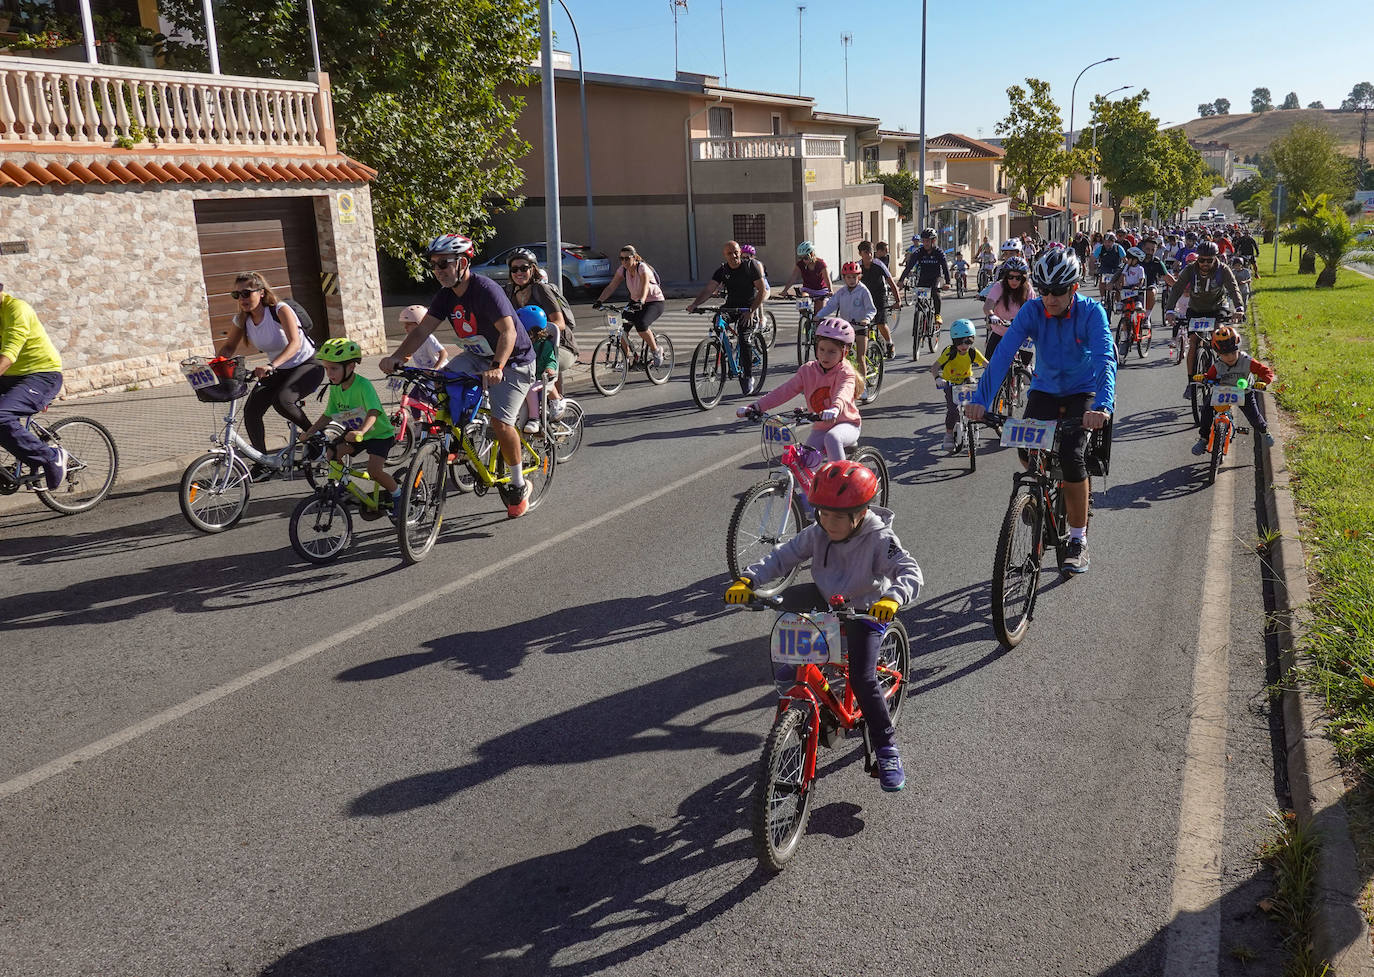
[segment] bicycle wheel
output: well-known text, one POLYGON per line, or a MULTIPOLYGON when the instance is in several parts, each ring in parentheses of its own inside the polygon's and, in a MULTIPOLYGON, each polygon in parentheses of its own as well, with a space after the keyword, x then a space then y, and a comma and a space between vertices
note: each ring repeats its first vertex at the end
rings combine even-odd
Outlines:
POLYGON ((1018 493, 1013 499, 1004 518, 999 537, 994 561, 991 598, 994 630, 999 640, 1008 648, 1014 648, 1023 638, 1030 622, 1040 571, 1041 550, 1038 543, 1042 518, 1037 497, 1026 493, 1018 493))
POLYGON ((1145 358, 1152 344, 1152 327, 1147 323, 1142 324, 1140 335, 1136 342, 1137 353, 1139 358, 1145 358))
POLYGON ((398 467, 404 465, 414 451, 417 441, 417 421, 409 416, 403 411, 398 411, 392 418, 392 423, 396 433, 395 441, 386 458, 386 464, 391 467, 398 467))
POLYGON ((183 515, 194 528, 207 533, 217 533, 231 528, 239 522, 243 515, 250 497, 251 475, 246 464, 237 457, 231 462, 225 452, 212 452, 199 457, 188 466, 181 479, 179 489, 179 503, 183 515))
POLYGON ((927 351, 931 353, 935 353, 937 340, 939 332, 936 325, 934 310, 929 310, 926 315, 925 326, 925 339, 927 351))
MULTIPOLYGON (((1189 389, 1189 394, 1190 404, 1194 425, 1201 425, 1201 411, 1205 401, 1205 393, 1201 385, 1197 383, 1191 383, 1189 389)), ((1200 364, 1199 371, 1201 372, 1200 364)))
POLYGON ((880 687, 887 701, 891 722, 894 727, 898 726, 901 708, 906 696, 910 670, 910 640, 905 628, 900 621, 894 619, 888 626, 884 634, 878 651, 876 672, 880 687), (901 685, 896 684, 897 675, 892 673, 901 674, 901 685))
POLYGON ((723 350, 719 342, 712 338, 701 340, 694 352, 691 363, 690 386, 693 400, 701 410, 709 410, 718 404, 721 400, 726 373, 723 350))
POLYGON ((618 342, 607 339, 601 341, 595 348, 591 364, 591 374, 594 385, 599 392, 606 396, 613 396, 622 388, 626 380, 628 371, 628 360, 618 342))
POLYGON ((303 499, 297 504, 290 518, 289 534, 292 547, 303 559, 315 564, 329 563, 338 557, 352 542, 352 518, 346 507, 326 490, 303 499))
POLYGON ((760 309, 761 320, 755 329, 763 339, 767 348, 772 350, 775 346, 777 335, 777 324, 776 317, 773 312, 767 309, 760 309))
MULTIPOLYGON (((727 565, 732 578, 739 578, 747 567, 761 559, 775 547, 790 540, 804 526, 804 517, 799 503, 791 494, 785 481, 776 480, 757 484, 749 489, 735 507, 727 529, 726 549, 727 565)), ((764 596, 774 595, 789 586, 796 573, 795 569, 784 578, 754 588, 755 593, 764 596)))
POLYGON ((1118 325, 1116 343, 1117 365, 1124 365, 1133 340, 1133 331, 1131 325, 1127 319, 1123 318, 1118 325))
POLYGON ((1210 454, 1207 478, 1207 484, 1214 484, 1223 459, 1225 454, 1225 433, 1221 425, 1214 423, 1211 432, 1212 447, 1210 454))
POLYGON ((584 417, 583 410, 578 402, 569 398, 564 401, 564 412, 561 418, 549 420, 549 433, 555 447, 558 462, 566 462, 576 453, 582 442, 584 434, 584 417))
POLYGON ((970 472, 976 471, 977 440, 977 425, 971 421, 964 419, 963 423, 966 431, 965 436, 966 446, 969 460, 970 472))
POLYGON ((866 347, 865 354, 864 374, 866 387, 863 402, 868 403, 874 401, 878 398, 882 385, 885 368, 885 354, 881 344, 875 337, 870 339, 866 347))
POLYGON ((811 320, 806 316, 799 316, 798 329, 796 344, 797 361, 798 367, 807 362, 814 353, 812 336, 810 328, 811 320))
POLYGON ((400 499, 395 517, 398 539, 404 563, 412 564, 422 560, 434 545, 442 525, 447 465, 439 440, 430 440, 421 445, 403 476, 400 499))
POLYGON ((118 453, 113 437, 103 425, 92 419, 77 416, 65 418, 42 430, 40 437, 51 445, 63 448, 68 454, 67 470, 62 482, 56 489, 36 491, 40 501, 51 510, 63 514, 76 514, 94 507, 108 495, 116 479, 118 468, 118 453))
POLYGON ((755 396, 761 392, 766 380, 768 361, 767 347, 757 332, 752 332, 749 337, 748 341, 753 354, 752 372, 748 389, 744 392, 746 396, 755 396))
POLYGON ((536 435, 521 439, 522 453, 522 466, 525 471, 525 476, 531 485, 531 490, 527 511, 533 511, 543 499, 553 478, 557 460, 557 452, 554 445, 541 435, 536 435))
POLYGON ((670 378, 674 364, 674 350, 671 338, 660 331, 655 337, 664 359, 661 366, 654 366, 651 351, 646 350, 645 363, 646 374, 651 383, 660 385, 664 383, 670 378))
POLYGON ((792 706, 778 715, 765 742, 761 758, 759 777, 754 789, 752 827, 756 851, 761 865, 772 871, 780 871, 796 851, 809 819, 813 784, 806 780, 808 759, 818 747, 812 737, 809 710, 801 706, 792 706))
POLYGON ((888 469, 880 452, 872 446, 862 446, 853 452, 851 458, 874 473, 878 481, 878 494, 875 500, 876 504, 886 507, 888 503, 890 488, 890 479, 888 469))

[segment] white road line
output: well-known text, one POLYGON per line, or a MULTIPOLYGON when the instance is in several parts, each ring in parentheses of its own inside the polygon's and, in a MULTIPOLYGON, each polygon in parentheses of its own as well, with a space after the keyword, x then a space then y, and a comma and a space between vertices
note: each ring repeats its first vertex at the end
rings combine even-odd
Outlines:
POLYGON ((1196 977, 1216 974, 1219 970, 1222 880, 1222 844, 1224 827, 1231 592, 1231 568, 1235 467, 1222 468, 1213 487, 1214 502, 1208 540, 1193 685, 1191 718, 1187 738, 1170 923, 1167 939, 1164 977, 1196 977))
MULTIPOLYGON (((676 491, 708 475, 734 464, 759 450, 755 443, 749 447, 667 485, 631 503, 568 529, 497 562, 371 617, 316 643, 289 654, 87 745, 0 784, 0 799, 14 795, 136 739, 284 670, 344 644, 372 630, 405 616, 431 602, 532 558, 551 547, 578 536, 676 491)), ((885 392, 910 382, 916 377, 909 377, 883 388, 885 392)))

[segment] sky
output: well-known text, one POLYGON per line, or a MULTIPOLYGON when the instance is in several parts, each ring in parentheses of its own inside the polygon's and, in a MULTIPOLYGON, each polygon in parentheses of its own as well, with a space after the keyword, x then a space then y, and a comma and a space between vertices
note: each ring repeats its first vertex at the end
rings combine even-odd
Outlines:
MULTIPOLYGON (((1232 112, 1248 111, 1253 88, 1269 87, 1275 106, 1294 90, 1303 108, 1316 99, 1335 109, 1357 81, 1373 80, 1369 5, 1351 0, 1326 0, 1311 4, 1258 0, 1234 4, 1163 0, 1126 8, 1076 0, 1013 3, 987 0, 981 3, 930 2, 927 51, 927 131, 994 137, 996 124, 1007 112, 1006 88, 1031 76, 1047 80, 1068 124, 1070 91, 1076 75, 1091 62, 1114 55, 1121 59, 1089 69, 1077 86, 1075 125, 1080 127, 1092 95, 1130 84, 1117 98, 1149 89, 1148 110, 1166 125, 1195 119, 1199 103, 1228 97, 1232 112), (1290 37, 1300 38, 1301 51, 1284 47, 1290 37)), ((719 75, 732 87, 790 94, 798 93, 798 3, 802 3, 802 94, 814 97, 821 110, 846 112, 843 32, 853 35, 848 51, 848 112, 881 118, 883 128, 919 129, 920 3, 915 0, 724 0, 724 61, 722 53, 722 0, 687 0, 688 9, 678 8, 678 66, 683 70, 719 75)), ((671 0, 563 0, 578 22, 587 71, 666 79, 674 77, 673 18, 671 0)), ((558 0, 553 0, 556 47, 575 52, 572 30, 558 0)))

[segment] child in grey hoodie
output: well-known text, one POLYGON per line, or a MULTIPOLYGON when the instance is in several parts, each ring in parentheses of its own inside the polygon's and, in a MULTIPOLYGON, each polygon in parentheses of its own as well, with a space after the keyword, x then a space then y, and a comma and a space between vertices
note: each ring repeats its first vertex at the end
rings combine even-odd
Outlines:
POLYGON ((889 792, 903 789, 905 779, 891 719, 875 670, 883 634, 899 608, 913 602, 923 581, 919 564, 902 546, 892 527, 893 512, 870 504, 877 494, 877 476, 856 461, 827 462, 817 472, 808 495, 818 520, 749 568, 725 593, 726 603, 747 603, 752 597, 752 582, 778 579, 809 558, 814 581, 823 598, 840 595, 854 608, 864 608, 882 624, 860 619, 845 623, 849 666, 848 681, 863 712, 878 761, 881 787, 889 792))

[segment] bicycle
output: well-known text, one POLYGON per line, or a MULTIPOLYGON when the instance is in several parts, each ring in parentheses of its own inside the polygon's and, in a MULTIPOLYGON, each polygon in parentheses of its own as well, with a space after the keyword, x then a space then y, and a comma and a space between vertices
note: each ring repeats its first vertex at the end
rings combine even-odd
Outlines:
POLYGON ((1151 345, 1152 339, 1152 327, 1146 317, 1142 292, 1137 289, 1124 289, 1121 293, 1121 310, 1122 314, 1117 331, 1117 357, 1119 365, 1124 365, 1133 344, 1140 359, 1145 357, 1151 345))
POLYGON ((312 495, 300 500, 290 516, 289 536, 292 547, 303 559, 320 566, 338 558, 353 542, 353 525, 350 507, 356 507, 362 520, 374 522, 393 511, 392 496, 369 478, 365 465, 360 468, 338 460, 328 461, 324 479, 312 495), (371 489, 367 492, 360 487, 360 482, 371 482, 371 489))
POLYGON ((301 473, 314 490, 323 480, 325 464, 321 458, 313 458, 307 445, 299 440, 296 425, 288 423, 288 444, 276 452, 261 453, 237 432, 239 403, 253 381, 242 357, 208 359, 198 356, 181 361, 182 372, 201 403, 228 405, 221 433, 211 436, 212 449, 191 462, 182 474, 177 496, 183 516, 195 529, 207 533, 220 533, 233 527, 243 518, 250 496, 253 477, 249 461, 293 481, 301 473))
POLYGON ((766 347, 771 350, 775 347, 777 336, 777 320, 773 312, 761 306, 754 314, 754 332, 761 337, 766 347))
POLYGON ((806 298, 793 299, 785 294, 779 299, 790 302, 794 301, 798 314, 798 328, 796 344, 797 361, 799 367, 814 357, 815 321, 815 311, 812 302, 806 298))
POLYGON ((1110 286, 1110 282, 1115 279, 1118 272, 1114 270, 1104 275, 1100 275, 1098 287, 1101 301, 1105 311, 1108 321, 1113 317, 1115 310, 1114 298, 1116 290, 1110 286))
POLYGON ((862 329, 867 335, 863 365, 858 361, 858 345, 856 341, 845 356, 855 371, 864 377, 865 389, 859 400, 860 404, 867 404, 877 400, 884 377, 888 346, 876 326, 851 322, 857 337, 862 329))
MULTIPOLYGON (((1002 425, 1001 444, 1029 450, 1029 468, 1014 475, 1010 502, 1000 531, 994 559, 991 599, 994 629, 1000 642, 1012 649, 1023 639, 1033 615, 1043 556, 1051 546, 1062 569, 1069 541, 1060 456, 1062 422, 994 416, 984 415, 1002 425)), ((1091 451, 1099 434, 1092 432, 1091 451)))
POLYGON ((976 471, 977 439, 977 423, 964 414, 964 406, 974 401, 974 392, 978 384, 972 380, 966 383, 953 385, 953 398, 958 413, 958 417, 954 431, 954 445, 949 453, 950 457, 966 452, 968 457, 970 472, 976 471))
POLYGON ((964 297, 964 293, 967 289, 967 273, 958 273, 955 277, 956 298, 961 299, 964 297))
MULTIPOLYGON (((1003 380, 993 401, 992 412, 1002 415, 1010 415, 1016 409, 1024 406, 1025 398, 1033 379, 1034 341, 1028 337, 1023 343, 1017 356, 1013 357, 1011 366, 1003 380)), ((1002 321, 995 317, 987 317, 989 321, 1002 321)))
POLYGON ((584 412, 579 402, 570 397, 563 398, 563 411, 557 418, 553 417, 549 406, 552 383, 544 382, 540 398, 540 432, 548 443, 553 444, 558 463, 564 463, 571 459, 582 443, 585 423, 584 412))
MULTIPOLYGON (((827 608, 798 614, 779 612, 771 634, 770 647, 774 681, 780 696, 775 716, 761 754, 760 774, 752 795, 751 829, 758 859, 767 870, 780 872, 795 853, 808 824, 814 798, 819 747, 833 748, 847 733, 859 732, 863 741, 866 773, 876 772, 876 759, 868 729, 848 679, 847 639, 843 625, 851 621, 877 621, 872 617, 848 607, 842 597, 832 597, 827 608)), ((900 620, 884 624, 876 671, 894 728, 898 725, 910 668, 910 639, 900 620)), ((782 610, 781 598, 757 597, 745 606, 752 610, 782 610)))
POLYGON ((66 515, 87 511, 105 499, 111 490, 118 474, 118 452, 112 434, 100 423, 85 416, 69 416, 46 425, 31 415, 25 419, 25 428, 47 445, 65 450, 67 454, 66 473, 56 489, 46 489, 45 473, 40 469, 25 470, 25 466, 15 457, 0 448, 0 496, 9 496, 23 489, 32 490, 43 505, 55 512, 66 515))
MULTIPOLYGON (((674 351, 671 339, 661 330, 655 337, 662 355, 662 362, 656 365, 647 342, 640 335, 630 336, 622 327, 622 317, 629 307, 603 304, 602 308, 607 309, 606 320, 609 335, 595 347, 591 364, 591 375, 595 388, 605 396, 614 396, 624 386, 630 369, 643 369, 649 381, 655 385, 661 385, 669 379, 674 365, 674 351)), ((635 310, 628 310, 632 316, 635 310)))
POLYGON ((425 380, 389 377, 388 387, 399 392, 399 402, 395 410, 390 413, 389 418, 395 432, 396 441, 386 460, 389 466, 401 466, 407 462, 419 441, 426 437, 435 422, 437 408, 433 384, 425 380), (416 396, 417 391, 423 396, 416 396))
MULTIPOLYGON (((735 379, 743 376, 735 344, 734 318, 748 313, 748 309, 732 309, 724 306, 702 307, 694 310, 696 314, 711 314, 712 318, 707 337, 698 344, 692 356, 690 382, 692 397, 699 409, 708 410, 720 403, 726 379, 735 379)), ((762 390, 767 370, 767 350, 760 338, 750 330, 748 341, 753 354, 753 371, 748 389, 742 392, 747 396, 755 395, 762 390)))
MULTIPOLYGON (((761 421, 761 450, 766 463, 772 467, 767 477, 747 490, 734 509, 727 529, 726 546, 727 567, 734 578, 742 577, 744 569, 761 559, 773 548, 789 540, 814 520, 812 509, 806 499, 814 474, 824 459, 824 452, 797 442, 796 430, 802 423, 820 420, 820 415, 798 408, 786 413, 774 414, 753 410, 745 416, 752 422, 761 421)), ((846 456, 872 470, 878 480, 877 505, 886 506, 890 489, 890 477, 882 454, 874 447, 853 445, 846 450, 846 456)), ((776 593, 789 584, 794 574, 790 574, 785 579, 763 587, 756 587, 755 592, 766 596, 776 593)))
POLYGON ((1250 384, 1244 379, 1234 385, 1224 384, 1207 378, 1202 372, 1193 377, 1194 382, 1203 386, 1213 409, 1213 416, 1207 439, 1207 448, 1209 455, 1207 484, 1213 484, 1222 461, 1228 453, 1234 434, 1249 433, 1249 428, 1237 425, 1231 415, 1232 409, 1242 406, 1248 393, 1265 389, 1267 384, 1262 381, 1250 384))
MULTIPOLYGON (((1218 316, 1194 316, 1190 311, 1186 320, 1187 341, 1181 344, 1185 348, 1191 342, 1193 337, 1197 336, 1198 348, 1194 370, 1195 374, 1206 374, 1216 359, 1211 343, 1212 334, 1217 324, 1228 322, 1230 317, 1223 313, 1218 316)), ((1196 381, 1190 381, 1189 388, 1190 407, 1195 425, 1201 425, 1201 414, 1205 392, 1196 381)))
POLYGON ((919 287, 914 289, 913 308, 913 361, 919 361, 921 344, 925 343, 927 351, 931 353, 935 352, 938 331, 936 327, 934 306, 931 296, 931 288, 919 287))
POLYGON ((977 281, 977 288, 980 295, 984 294, 986 290, 993 282, 993 274, 992 267, 984 264, 980 266, 977 281))

